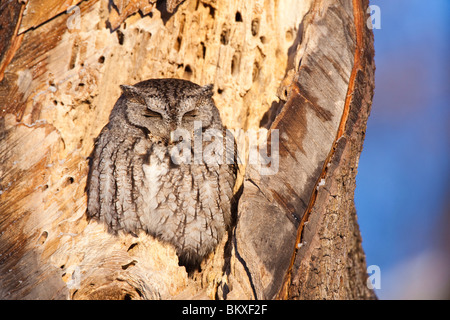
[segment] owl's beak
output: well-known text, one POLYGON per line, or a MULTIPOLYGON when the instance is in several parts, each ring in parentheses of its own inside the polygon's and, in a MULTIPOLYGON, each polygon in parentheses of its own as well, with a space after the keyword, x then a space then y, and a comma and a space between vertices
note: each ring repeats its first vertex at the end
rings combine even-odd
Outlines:
POLYGON ((180 136, 181 135, 177 134, 176 125, 177 124, 171 123, 169 125, 170 134, 169 132, 169 138, 168 140, 169 144, 173 144, 179 141, 180 136))
POLYGON ((169 139, 168 138, 169 145, 172 145, 177 144, 183 142, 183 144, 187 144, 186 143, 189 145, 191 139, 189 131, 185 129, 179 128, 176 130, 174 130, 170 132, 169 139))
POLYGON ((171 131, 170 134, 168 142, 169 142, 169 145, 172 145, 183 141, 183 135, 179 133, 181 132, 175 131, 171 131))
POLYGON ((175 139, 175 132, 172 130, 170 133, 169 140, 169 144, 171 145, 175 143, 176 142, 175 139))

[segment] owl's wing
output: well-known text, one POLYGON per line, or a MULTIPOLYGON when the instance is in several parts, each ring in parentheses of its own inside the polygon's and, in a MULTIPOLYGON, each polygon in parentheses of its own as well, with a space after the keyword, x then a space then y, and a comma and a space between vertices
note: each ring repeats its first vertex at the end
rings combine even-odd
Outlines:
POLYGON ((102 131, 95 143, 95 147, 90 159, 90 167, 87 184, 88 204, 87 213, 88 217, 97 219, 106 223, 110 231, 116 233, 120 230, 135 232, 141 227, 137 207, 139 191, 142 187, 143 175, 142 169, 144 161, 147 145, 142 146, 139 142, 144 140, 142 135, 128 132, 124 127, 111 127, 107 125, 102 131))
POLYGON ((105 125, 100 134, 95 140, 94 144, 94 148, 92 152, 88 158, 89 160, 89 169, 86 187, 86 190, 88 198, 87 210, 87 214, 89 218, 99 218, 100 210, 100 195, 99 191, 100 187, 100 163, 102 147, 104 138, 108 135, 108 129, 105 125))
POLYGON ((114 149, 113 140, 108 126, 105 126, 96 140, 95 143, 94 149, 90 157, 89 165, 90 165, 86 189, 88 197, 87 214, 89 218, 103 219, 110 220, 114 216, 113 207, 113 195, 115 191, 115 183, 113 173, 113 160, 114 149))

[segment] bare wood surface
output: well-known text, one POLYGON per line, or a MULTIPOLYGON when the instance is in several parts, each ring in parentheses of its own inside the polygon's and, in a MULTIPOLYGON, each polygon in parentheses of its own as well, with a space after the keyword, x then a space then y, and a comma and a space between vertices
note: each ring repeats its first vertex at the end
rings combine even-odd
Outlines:
MULTIPOLYGON (((171 1, 163 11, 161 4, 146 8, 143 1, 114 1, 114 7, 107 1, 67 1, 56 6, 49 4, 47 9, 29 0, 24 11, 36 8, 35 15, 20 16, 12 3, 8 9, 16 13, 14 21, 0 32, 0 38, 14 42, 20 32, 21 41, 12 52, 10 43, 1 48, 4 79, 0 83, 0 292, 0 298, 82 299, 255 298, 372 298, 373 294, 365 285, 365 263, 353 202, 356 170, 373 92, 373 41, 371 31, 365 27, 367 0, 310 1, 171 1), (159 77, 185 78, 200 84, 214 83, 214 99, 228 128, 249 130, 262 127, 278 129, 280 140, 280 162, 277 174, 263 175, 253 166, 242 166, 236 191, 243 182, 237 225, 202 266, 202 270, 191 277, 180 267, 173 248, 145 234, 112 236, 103 226, 86 219, 86 176, 94 139, 107 121, 109 113, 120 93, 119 85, 159 77), (65 12, 69 3, 78 5, 78 11, 65 12)), ((238 137, 242 146, 246 137, 238 137)))
POLYGON ((82 0, 63 0, 65 1, 57 0, 29 0, 25 1, 16 1, 26 3, 25 10, 23 13, 22 19, 18 33, 20 34, 30 29, 31 28, 35 28, 44 23, 50 20, 60 13, 65 12, 73 6, 80 2, 82 0))

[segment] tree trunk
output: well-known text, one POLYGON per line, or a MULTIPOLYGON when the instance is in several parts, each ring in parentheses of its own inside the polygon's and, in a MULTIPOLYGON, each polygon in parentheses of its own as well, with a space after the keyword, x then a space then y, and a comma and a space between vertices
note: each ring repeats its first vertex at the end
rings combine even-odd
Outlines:
POLYGON ((316 299, 368 299, 376 297, 366 284, 366 267, 353 199, 356 173, 374 88, 373 34, 366 24, 368 0, 240 1, 194 0, 179 1, 133 0, 101 0, 79 1, 36 0, 22 1, 11 0, 2 2, 0 12, 0 158, 0 299, 7 299, 316 299), (259 148, 270 147, 270 170, 248 161, 241 165, 235 191, 239 197, 236 223, 214 252, 202 264, 201 271, 188 275, 178 261, 174 248, 144 233, 135 236, 127 234, 111 235, 101 223, 87 220, 85 188, 90 154, 94 140, 108 120, 109 113, 120 94, 119 84, 132 84, 145 79, 163 77, 184 78, 200 84, 214 83, 214 99, 226 126, 235 131, 242 158, 247 159, 252 145, 248 131, 269 128, 267 140, 261 141, 259 148))

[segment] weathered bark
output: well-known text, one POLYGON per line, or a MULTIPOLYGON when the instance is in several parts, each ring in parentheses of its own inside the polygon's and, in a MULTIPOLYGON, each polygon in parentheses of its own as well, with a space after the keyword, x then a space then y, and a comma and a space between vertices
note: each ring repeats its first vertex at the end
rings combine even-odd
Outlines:
MULTIPOLYGON (((190 0, 161 2, 136 0, 44 1, 30 0, 24 5, 14 0, 1 5, 0 18, 1 29, 0 76, 0 166, 0 298, 15 299, 122 299, 215 298, 226 299, 331 299, 374 298, 373 292, 367 288, 365 263, 353 200, 358 159, 362 148, 366 123, 370 110, 374 81, 373 43, 372 32, 366 25, 368 0, 239 1, 190 0), (185 78, 200 84, 214 83, 214 99, 228 128, 249 130, 264 127, 279 135, 279 168, 271 175, 261 175, 258 167, 243 164, 235 191, 240 193, 236 224, 212 255, 202 265, 202 270, 190 277, 178 263, 174 248, 143 233, 137 235, 110 235, 102 225, 87 220, 85 187, 88 168, 87 158, 92 150, 94 139, 106 123, 114 103, 120 93, 119 85, 158 77, 185 78)), ((237 136, 238 143, 245 145, 245 137, 237 136)))

